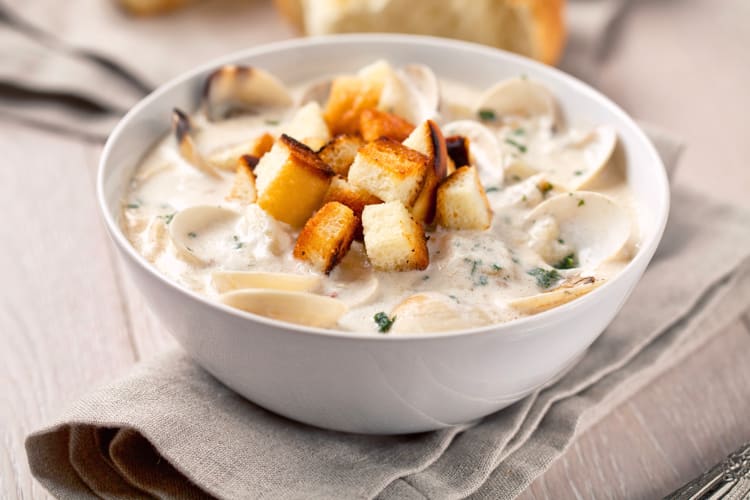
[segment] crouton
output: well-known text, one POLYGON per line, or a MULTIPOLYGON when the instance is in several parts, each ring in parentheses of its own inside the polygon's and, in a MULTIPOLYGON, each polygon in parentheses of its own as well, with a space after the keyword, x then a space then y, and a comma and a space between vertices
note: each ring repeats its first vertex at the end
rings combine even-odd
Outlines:
POLYGON ((328 127, 323 117, 322 111, 319 104, 312 100, 297 110, 289 123, 282 128, 282 132, 316 151, 331 139, 331 135, 328 127))
POLYGON ((295 258, 307 262, 314 268, 321 272, 328 274, 349 251, 356 229, 359 225, 359 219, 350 208, 340 202, 330 202, 323 205, 305 224, 298 237, 293 253, 295 258))
POLYGON ((329 167, 307 146, 284 134, 274 145, 272 149, 261 158, 255 169, 258 198, 257 204, 271 216, 294 227, 301 227, 314 211, 320 207, 330 182, 330 178, 333 174, 329 167))
POLYGON ((431 120, 427 120, 418 126, 402 144, 427 156, 431 168, 428 168, 424 184, 416 200, 411 208, 412 215, 419 221, 425 224, 431 223, 434 218, 436 202, 436 192, 439 182, 446 176, 448 156, 445 140, 439 126, 431 120))
POLYGON ((382 89, 383 83, 354 76, 344 76, 334 79, 324 113, 324 117, 331 133, 335 135, 343 133, 350 134, 355 134, 359 132, 359 120, 361 112, 366 109, 377 107, 382 89))
POLYGON ((233 185, 229 195, 227 196, 227 200, 240 202, 243 206, 255 202, 257 198, 257 192, 255 182, 255 177, 253 170, 259 161, 256 157, 249 155, 243 155, 239 160, 237 166, 233 185))
POLYGON ((364 206, 362 217, 365 248, 369 260, 376 269, 388 271, 424 270, 429 264, 429 255, 425 235, 422 225, 413 219, 407 208, 399 201, 364 206))
POLYGON ((386 137, 398 141, 402 141, 408 137, 414 129, 414 125, 399 116, 374 109, 366 109, 361 112, 359 122, 359 130, 364 140, 368 142, 373 141, 381 137, 386 137))
POLYGON ((349 169, 358 151, 365 143, 359 136, 340 134, 335 137, 330 141, 318 152, 318 156, 326 163, 330 166, 333 171, 340 176, 347 177, 349 169))
MULTIPOLYGON (((341 176, 334 176, 324 199, 324 203, 335 201, 343 204, 351 208, 355 215, 361 219, 362 213, 366 205, 383 203, 381 200, 362 189, 354 186, 341 176)), ((355 239, 359 241, 363 236, 361 222, 357 226, 355 233, 355 239)))
POLYGON ((236 169, 239 159, 244 155, 249 155, 259 159, 270 150, 274 142, 274 137, 268 133, 264 133, 253 140, 217 150, 210 154, 207 159, 208 163, 214 167, 223 170, 231 170, 236 169))
POLYGON ((385 201, 400 201, 406 206, 411 207, 419 194, 427 174, 428 164, 428 159, 425 155, 409 148, 396 141, 385 138, 380 138, 362 147, 357 154, 350 168, 348 178, 350 183, 385 201))
POLYGON ((436 217, 439 224, 450 229, 472 229, 483 230, 490 227, 492 219, 492 211, 475 167, 464 166, 458 169, 447 178, 443 182, 437 189, 437 210, 436 217))

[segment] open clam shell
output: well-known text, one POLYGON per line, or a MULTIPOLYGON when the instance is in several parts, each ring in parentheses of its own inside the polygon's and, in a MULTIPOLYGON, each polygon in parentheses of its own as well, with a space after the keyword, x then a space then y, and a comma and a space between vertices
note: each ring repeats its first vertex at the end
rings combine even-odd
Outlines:
POLYGON ((315 275, 306 275, 286 273, 242 271, 214 271, 212 275, 212 282, 219 294, 242 289, 265 289, 310 292, 314 291, 320 286, 321 278, 315 275))
POLYGON ((476 112, 490 112, 497 118, 515 117, 528 118, 545 118, 551 124, 555 124, 558 118, 556 101, 554 95, 541 83, 525 78, 519 77, 502 80, 488 89, 480 96, 475 105, 476 112))
POLYGON ((205 264, 211 262, 216 256, 217 249, 211 245, 222 238, 211 237, 219 233, 231 235, 242 216, 238 212, 225 208, 207 205, 199 205, 184 209, 173 216, 169 225, 169 234, 178 255, 189 262, 197 264, 205 264))
POLYGON ((469 159, 471 164, 477 167, 480 178, 485 186, 502 186, 504 177, 504 158, 502 150, 495 135, 486 127, 481 124, 471 120, 460 120, 445 124, 442 129, 444 136, 461 136, 467 138, 469 142, 469 159))
POLYGON ((315 327, 326 328, 335 326, 339 319, 348 309, 344 302, 328 297, 305 292, 261 289, 244 289, 223 294, 219 297, 219 301, 229 306, 266 317, 297 324, 315 327))
POLYGON ((535 314, 560 306, 590 292, 602 284, 604 280, 598 280, 592 277, 578 277, 567 280, 557 287, 549 291, 531 296, 515 299, 509 302, 509 306, 523 314, 530 315, 535 314))
MULTIPOLYGON (((547 221, 557 226, 557 234, 548 233, 549 238, 548 245, 556 245, 560 242, 574 252, 574 267, 586 269, 594 269, 602 262, 617 255, 629 239, 632 229, 630 216, 620 205, 611 198, 600 193, 585 191, 572 193, 564 193, 556 195, 538 205, 527 215, 527 224, 531 225, 547 221)), ((559 255, 549 258, 542 252, 547 263, 554 266, 559 262, 559 255)))
POLYGON ((205 159, 201 153, 192 135, 193 129, 192 123, 188 115, 175 107, 172 114, 172 129, 178 145, 178 149, 182 158, 202 172, 213 177, 220 177, 217 172, 205 159))
POLYGON ((206 80, 203 90, 203 109, 209 121, 217 121, 240 113, 257 113, 269 108, 290 106, 293 101, 292 96, 284 85, 274 76, 266 71, 259 68, 247 66, 227 65, 221 67, 210 74, 206 80))
POLYGON ((477 308, 462 306, 449 297, 437 292, 425 292, 413 295, 404 300, 393 309, 390 316, 395 318, 391 331, 395 333, 420 333, 456 330, 481 326, 490 323, 491 319, 484 312, 477 308))

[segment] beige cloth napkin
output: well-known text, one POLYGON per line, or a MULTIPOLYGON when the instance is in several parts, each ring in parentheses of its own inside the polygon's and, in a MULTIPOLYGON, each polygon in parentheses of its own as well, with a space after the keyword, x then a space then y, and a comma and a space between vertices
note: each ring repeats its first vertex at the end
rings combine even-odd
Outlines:
MULTIPOLYGON (((29 436, 26 444, 31 471, 50 492, 62 498, 149 498, 201 498, 208 495, 224 498, 458 498, 472 495, 478 498, 513 498, 558 457, 585 425, 610 410, 613 405, 722 330, 750 305, 750 215, 679 190, 674 194, 672 214, 664 240, 646 274, 619 315, 576 366, 553 385, 471 426, 407 436, 368 436, 337 433, 306 426, 275 415, 232 393, 180 352, 171 352, 137 368, 127 377, 91 393, 46 428, 29 436)), ((674 142, 664 135, 654 138, 662 151, 677 151, 674 142)))

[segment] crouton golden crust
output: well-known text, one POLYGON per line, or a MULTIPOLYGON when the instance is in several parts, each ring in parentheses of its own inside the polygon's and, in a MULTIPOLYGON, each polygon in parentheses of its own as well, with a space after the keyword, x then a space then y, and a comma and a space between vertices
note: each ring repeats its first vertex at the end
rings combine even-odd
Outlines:
POLYGON ((422 225, 415 220, 404 205, 397 201, 387 203, 374 205, 368 205, 364 208, 362 219, 365 246, 368 257, 375 268, 384 271, 398 271, 423 270, 429 266, 429 254, 426 239, 422 225))
POLYGON ((331 183, 324 199, 324 202, 331 202, 335 201, 343 204, 351 208, 356 216, 360 217, 366 205, 377 204, 382 203, 382 200, 364 190, 350 184, 347 180, 340 176, 336 176, 332 178, 331 183))
POLYGON ((257 194, 255 183, 255 176, 252 170, 259 160, 256 157, 248 155, 243 155, 239 161, 237 167, 233 185, 229 195, 227 196, 227 200, 232 200, 237 201, 244 205, 256 202, 257 194))
POLYGON ((414 125, 397 115, 380 111, 376 109, 364 109, 360 115, 359 127, 361 135, 365 141, 373 141, 379 138, 384 137, 395 140, 400 142, 406 139, 414 129, 414 125))
POLYGON ((333 81, 324 113, 325 120, 330 130, 331 134, 335 135, 343 133, 350 134, 355 134, 359 132, 359 119, 363 110, 376 107, 378 103, 382 89, 382 82, 372 82, 356 76, 340 76, 333 81))
POLYGON ((470 229, 483 230, 490 227, 492 219, 492 210, 481 182, 476 167, 465 166, 458 169, 447 178, 443 182, 438 188, 437 195, 437 210, 436 217, 439 224, 446 228, 458 230, 470 229))
POLYGON ((305 224, 298 237, 293 253, 294 257, 307 262, 314 268, 321 272, 328 274, 349 251, 359 220, 350 208, 341 203, 335 202, 329 202, 322 206, 305 224))
POLYGON ((438 184, 446 175, 448 164, 448 154, 445 139, 438 125, 430 119, 419 125, 403 143, 405 145, 427 156, 429 160, 431 168, 428 168, 424 184, 411 210, 412 213, 417 220, 425 224, 429 224, 434 220, 436 201, 436 192, 438 184))
POLYGON ((285 134, 280 137, 280 142, 287 146, 290 152, 291 157, 301 166, 309 169, 310 173, 319 177, 327 179, 335 173, 325 162, 320 159, 314 151, 304 144, 285 134))
POLYGON ((318 156, 337 174, 346 178, 350 167, 358 151, 365 143, 361 137, 353 135, 340 134, 332 139, 318 152, 318 156))

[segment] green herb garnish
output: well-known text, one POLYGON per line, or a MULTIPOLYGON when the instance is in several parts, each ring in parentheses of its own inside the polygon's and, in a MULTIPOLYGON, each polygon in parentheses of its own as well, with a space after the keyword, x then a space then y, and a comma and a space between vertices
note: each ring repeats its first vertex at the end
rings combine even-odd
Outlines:
POLYGON ((197 233, 193 232, 189 232, 188 235, 191 238, 195 238, 197 237, 197 233))
POLYGON ((502 266, 501 266, 497 264, 492 264, 491 268, 492 268, 493 271, 499 271, 503 269, 502 266))
POLYGON ((521 144, 510 138, 505 138, 505 142, 515 147, 522 153, 526 153, 527 149, 526 145, 521 144))
POLYGON ((277 125, 279 125, 280 121, 276 119, 266 119, 265 122, 266 124, 274 126, 277 125))
POLYGON ((391 328, 396 319, 396 316, 389 318, 386 313, 382 311, 375 314, 373 318, 378 327, 378 331, 381 333, 387 333, 391 328))
POLYGON ((140 207, 141 206, 137 203, 129 203, 131 204, 127 204, 127 208, 130 209, 136 209, 140 207))
POLYGON ((551 191, 554 187, 550 182, 546 181, 540 181, 537 187, 544 196, 547 192, 551 191))
POLYGON ((165 224, 169 225, 176 214, 176 212, 173 213, 169 214, 162 215, 158 217, 160 217, 164 220, 165 224))
POLYGON ((481 286, 486 286, 488 283, 488 279, 486 275, 481 275, 478 280, 478 284, 481 286))
POLYGON ((486 193, 495 192, 499 191, 499 188, 494 186, 484 189, 486 193))
POLYGON ((578 202, 577 206, 580 207, 584 205, 585 205, 585 201, 582 199, 581 198, 578 202))
POLYGON ((527 274, 532 276, 536 278, 537 285, 541 288, 546 289, 550 287, 562 277, 560 275, 556 269, 551 269, 549 270, 541 268, 535 268, 528 271, 527 270, 527 274))
POLYGON ((577 267, 577 259, 574 253, 572 253, 566 256, 553 266, 557 269, 571 269, 577 267))
POLYGON ((478 115, 481 120, 488 121, 494 121, 496 118, 495 112, 493 110, 489 109, 481 109, 478 111, 478 115))
POLYGON ((234 249, 241 249, 244 245, 244 243, 240 241, 239 242, 239 238, 237 235, 233 235, 233 240, 235 243, 234 249))
POLYGON ((579 176, 583 174, 583 171, 581 170, 576 170, 574 173, 574 175, 579 176))
POLYGON ((515 135, 524 135, 525 133, 525 129, 521 128, 517 128, 511 132, 515 135))

